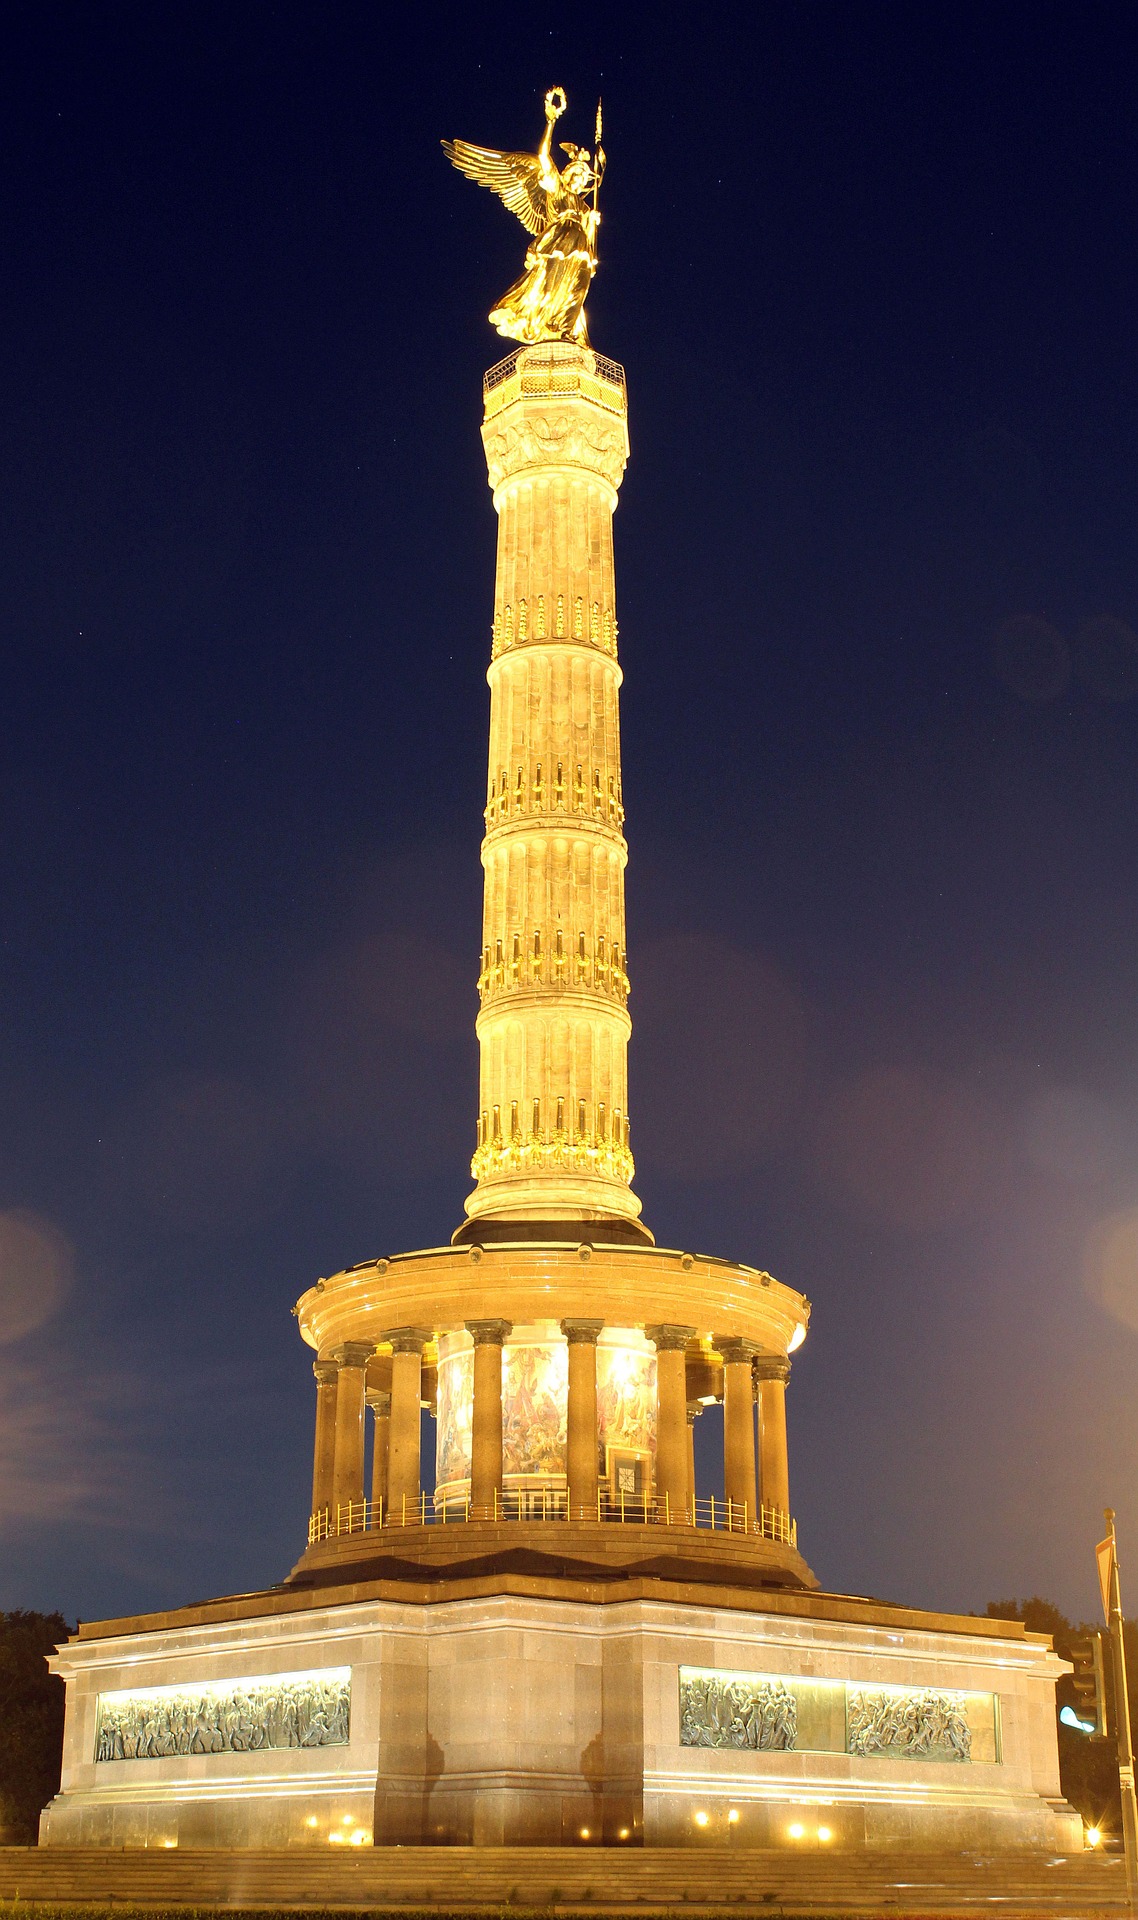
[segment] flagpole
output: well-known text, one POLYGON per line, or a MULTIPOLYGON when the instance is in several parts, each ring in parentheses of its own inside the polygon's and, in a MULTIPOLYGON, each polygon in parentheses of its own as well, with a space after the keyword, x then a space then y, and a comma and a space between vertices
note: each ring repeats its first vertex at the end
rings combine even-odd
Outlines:
POLYGON ((1117 1733, 1118 1766, 1122 1807, 1122 1819, 1128 1899, 1132 1914, 1138 1910, 1138 1802, 1136 1798, 1134 1756, 1130 1723, 1121 1598, 1114 1509, 1105 1509, 1107 1537, 1102 1546, 1109 1546, 1109 1623, 1112 1643, 1117 1733))

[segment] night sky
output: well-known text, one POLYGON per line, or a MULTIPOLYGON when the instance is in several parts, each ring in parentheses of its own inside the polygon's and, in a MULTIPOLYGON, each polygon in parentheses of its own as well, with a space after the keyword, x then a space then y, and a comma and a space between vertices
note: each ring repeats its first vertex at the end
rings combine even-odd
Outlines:
MULTIPOLYGON (((766 1266, 815 1305, 789 1390, 792 1501, 804 1550, 825 1586, 958 1610, 1037 1591, 1090 1618, 1102 1505, 1116 1504, 1131 1611, 1138 1605, 1138 377, 1138 75, 1130 9, 787 4, 743 8, 553 10, 244 4, 10 8, 0 64, 0 638, 0 1603, 96 1618, 274 1583, 303 1546, 315 1389, 289 1306, 316 1277, 368 1256, 446 1242, 461 1218, 474 1132, 481 833, 495 524, 479 439, 482 371, 508 351, 483 316, 519 270, 526 236, 505 210, 446 166, 439 136, 533 148, 548 85, 569 90, 565 138, 589 141, 597 92, 606 104, 602 264, 588 307, 594 344, 627 366, 632 454, 617 519, 637 1188, 658 1242, 766 1266)), ((716 1414, 700 1422, 701 1493, 715 1489, 716 1414)))

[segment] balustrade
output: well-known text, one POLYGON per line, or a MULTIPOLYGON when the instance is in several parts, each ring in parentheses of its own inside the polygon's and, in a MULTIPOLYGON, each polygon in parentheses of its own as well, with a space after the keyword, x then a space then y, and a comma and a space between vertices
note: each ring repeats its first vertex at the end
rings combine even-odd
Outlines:
POLYGON ((681 1512, 674 1511, 669 1500, 618 1496, 602 1485, 587 1511, 557 1488, 498 1493, 485 1514, 478 1513, 469 1494, 437 1504, 423 1491, 416 1499, 382 1502, 362 1501, 312 1514, 308 1531, 309 1546, 348 1534, 408 1526, 458 1526, 482 1518, 494 1523, 525 1523, 559 1525, 582 1522, 684 1528, 760 1538, 797 1549, 797 1523, 787 1512, 764 1505, 754 1510, 715 1496, 697 1499, 681 1512))

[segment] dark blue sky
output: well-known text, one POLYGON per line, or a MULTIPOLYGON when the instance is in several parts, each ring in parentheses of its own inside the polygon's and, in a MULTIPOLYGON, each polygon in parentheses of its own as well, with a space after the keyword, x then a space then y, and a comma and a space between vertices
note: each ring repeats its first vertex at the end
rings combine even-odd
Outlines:
POLYGON ((308 1499, 313 1383, 288 1307, 316 1276, 368 1255, 446 1240, 461 1216, 476 1103, 473 1029, 494 525, 478 435, 481 372, 506 350, 482 317, 519 268, 521 229, 445 165, 438 137, 532 146, 547 85, 569 89, 568 138, 587 138, 602 90, 609 162, 592 336, 628 369, 633 454, 616 524, 622 638, 637 1187, 658 1240, 764 1264, 815 1302, 790 1390, 792 1496, 806 1553, 827 1585, 951 1608, 1038 1590, 1086 1616, 1095 1604, 1091 1550, 1107 1500, 1138 1565, 1138 586, 1135 328, 1138 149, 1134 24, 1126 9, 797 5, 671 10, 576 7, 565 29, 511 9, 278 6, 28 7, 7 15, 0 66, 0 1210, 0 1601, 95 1617, 273 1582, 300 1551, 308 1499))

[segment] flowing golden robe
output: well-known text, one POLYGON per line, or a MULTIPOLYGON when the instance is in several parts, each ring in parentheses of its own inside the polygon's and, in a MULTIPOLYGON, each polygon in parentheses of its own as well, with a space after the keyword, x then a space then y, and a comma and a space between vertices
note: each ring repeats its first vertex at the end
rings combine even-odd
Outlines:
POLYGON ((503 336, 530 344, 556 339, 570 339, 583 346, 589 346, 584 304, 596 267, 595 234, 598 217, 583 196, 560 184, 548 197, 549 223, 527 251, 524 271, 489 314, 490 322, 503 336))

